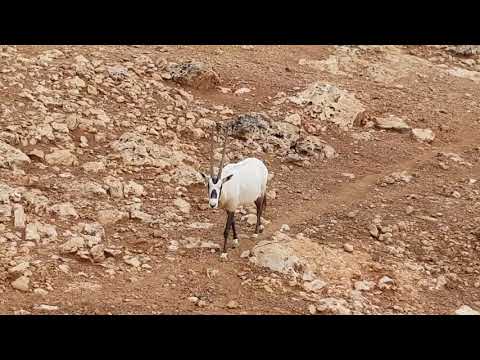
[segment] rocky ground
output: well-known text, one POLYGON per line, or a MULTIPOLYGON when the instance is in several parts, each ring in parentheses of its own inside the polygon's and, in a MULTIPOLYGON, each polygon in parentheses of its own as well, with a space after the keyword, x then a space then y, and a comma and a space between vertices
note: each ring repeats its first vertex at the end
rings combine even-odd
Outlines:
MULTIPOLYGON (((0 310, 1 314, 465 314, 477 314, 480 309, 480 166, 480 52, 473 46, 4 46, 0 47, 0 310), (227 162, 253 155, 266 161, 270 175, 264 233, 253 238, 255 205, 237 211, 240 248, 230 249, 227 260, 220 257, 225 213, 208 209, 205 187, 198 171, 208 171, 213 130, 229 131, 230 141, 227 162)), ((220 139, 214 135, 217 162, 220 157, 220 139)))

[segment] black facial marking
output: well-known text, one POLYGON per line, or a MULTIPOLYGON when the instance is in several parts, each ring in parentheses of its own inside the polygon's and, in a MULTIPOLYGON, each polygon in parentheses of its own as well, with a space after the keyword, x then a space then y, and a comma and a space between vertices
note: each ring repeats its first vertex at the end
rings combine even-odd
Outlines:
POLYGON ((212 199, 216 199, 217 197, 217 192, 214 188, 214 191, 213 189, 210 196, 212 199))
POLYGON ((212 176, 211 180, 212 178, 212 183, 215 184, 218 182, 219 178, 216 176, 212 176))

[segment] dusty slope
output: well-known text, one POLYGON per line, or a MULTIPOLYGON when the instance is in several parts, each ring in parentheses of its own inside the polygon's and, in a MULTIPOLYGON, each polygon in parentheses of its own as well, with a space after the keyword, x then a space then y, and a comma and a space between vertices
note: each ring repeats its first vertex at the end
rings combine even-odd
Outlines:
POLYGON ((479 310, 479 178, 479 57, 474 53, 464 55, 434 47, 214 46, 36 47, 3 47, 0 56, 0 166, 0 313, 222 313, 275 314, 342 313, 452 313, 463 305, 479 310), (265 159, 272 174, 264 234, 252 239, 253 227, 243 220, 249 209, 237 215, 241 242, 239 249, 230 249, 227 262, 221 259, 216 247, 222 243, 224 213, 207 210, 204 188, 196 172, 208 168, 211 120, 227 121, 237 115, 260 112, 268 127, 268 133, 251 133, 232 141, 230 160, 252 155, 265 159), (412 128, 432 130, 434 141, 417 141, 410 128, 401 131, 380 129, 395 116, 412 128), (189 82, 176 64, 191 60, 202 62, 201 76, 189 82), (291 228, 283 234, 277 232, 284 223, 291 228), (267 264, 286 273, 273 271, 260 265, 267 264), (251 91, 235 95, 243 87, 251 91))

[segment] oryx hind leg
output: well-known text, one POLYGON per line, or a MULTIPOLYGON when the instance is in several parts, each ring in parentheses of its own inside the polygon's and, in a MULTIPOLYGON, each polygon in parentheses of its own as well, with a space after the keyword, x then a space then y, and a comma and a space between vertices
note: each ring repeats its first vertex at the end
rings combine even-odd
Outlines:
POLYGON ((261 224, 261 218, 263 213, 265 196, 261 196, 255 200, 255 204, 257 209, 257 220, 255 230, 255 234, 258 234, 263 231, 263 227, 261 224))

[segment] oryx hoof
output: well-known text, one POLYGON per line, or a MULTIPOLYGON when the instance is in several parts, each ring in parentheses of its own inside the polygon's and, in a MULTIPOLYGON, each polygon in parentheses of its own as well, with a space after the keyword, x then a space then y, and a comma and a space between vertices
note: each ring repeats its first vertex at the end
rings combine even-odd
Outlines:
POLYGON ((239 245, 239 239, 233 239, 233 243, 232 244, 233 248, 237 248, 239 245))
POLYGON ((264 231, 265 227, 264 225, 260 225, 259 228, 259 232, 262 233, 264 231))

